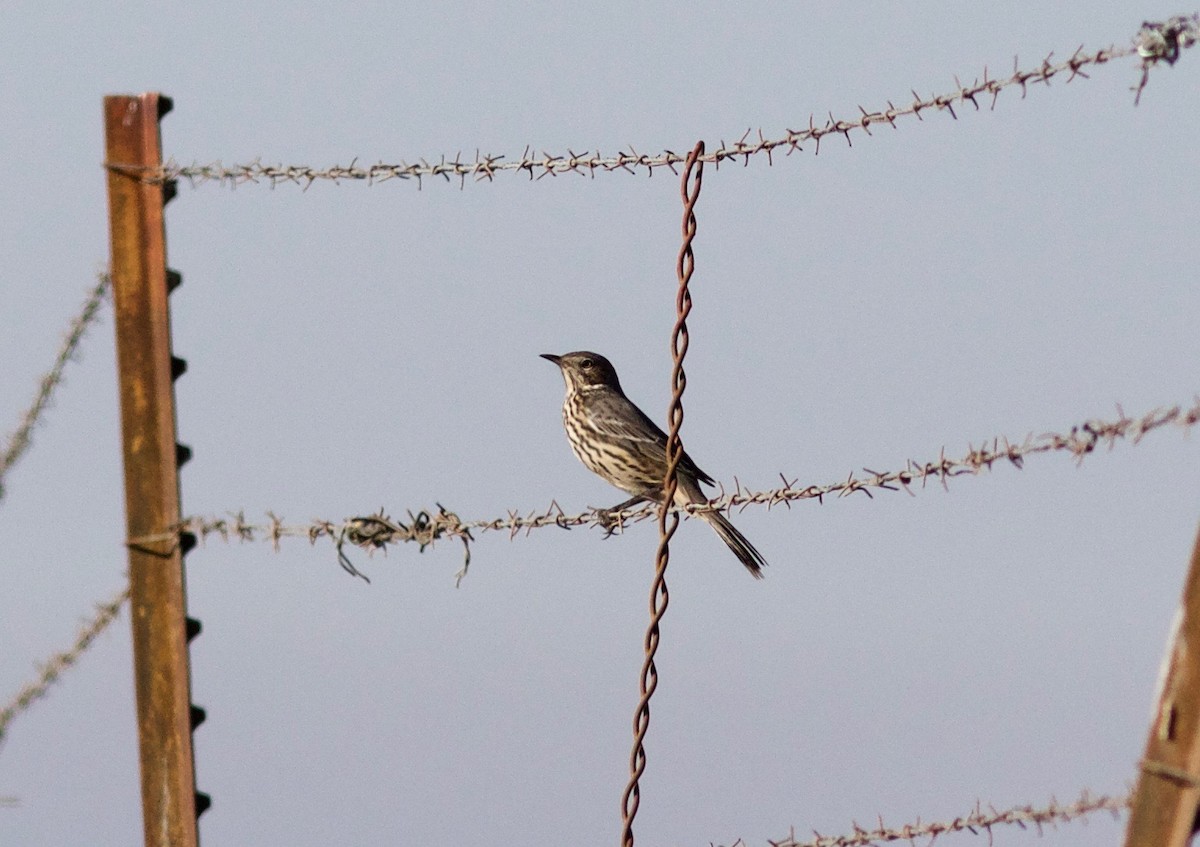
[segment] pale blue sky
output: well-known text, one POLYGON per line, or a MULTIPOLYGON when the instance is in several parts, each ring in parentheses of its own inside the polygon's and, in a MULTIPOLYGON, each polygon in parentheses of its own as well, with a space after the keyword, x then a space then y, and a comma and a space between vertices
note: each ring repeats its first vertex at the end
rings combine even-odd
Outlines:
MULTIPOLYGON (((705 525, 687 521, 676 535, 637 833, 640 844, 705 844, 848 831, 852 822, 951 819, 981 801, 998 807, 1125 790, 1136 776, 1160 656, 1200 514, 1194 436, 1170 429, 1075 464, 1061 453, 920 491, 748 510, 732 518, 771 562, 765 582, 754 582, 705 525)), ((698 463, 723 483, 770 489, 781 474, 817 485, 1005 436, 1015 439, 1196 396, 1198 56, 1155 73, 1135 109, 1136 59, 1088 70, 1091 79, 1002 93, 994 110, 931 114, 802 154, 706 170, 699 216, 684 439, 698 463)), ((760 128, 770 138, 829 114, 846 119, 980 76, 1130 39, 1143 21, 1193 9, 1122 2, 1037 4, 871 3, 403 5, 352 2, 321 7, 252 2, 75 5, 11 3, 0 13, 2 286, 0 434, 14 426, 108 252, 101 107, 103 94, 160 90, 176 101, 163 125, 164 149, 178 160, 315 164, 434 159, 449 154, 686 149, 760 128)), ((543 509, 554 499, 570 512, 623 499, 572 458, 560 421, 561 377, 536 354, 591 348, 612 358, 631 397, 662 423, 667 407, 679 213, 677 177, 664 172, 470 184, 187 187, 168 209, 169 259, 185 278, 172 300, 176 352, 190 363, 177 388, 180 437, 196 454, 181 476, 186 514, 274 511, 293 522, 446 505, 468 520, 543 509)), ((210 543, 187 557, 190 609, 205 625, 192 650, 194 700, 209 712, 195 738, 198 784, 215 802, 200 824, 204 845, 616 842, 656 537, 649 521, 606 541, 593 529, 478 538, 470 576, 457 591, 458 544, 358 559, 373 583, 348 578, 327 546, 210 543)), ((123 582, 123 505, 111 316, 105 311, 0 502, 6 589, 0 593, 0 703, 123 582)), ((136 844, 141 831, 127 613, 47 697, 13 722, 0 754, 0 794, 21 802, 0 810, 0 844, 136 844)), ((996 844, 1115 844, 1124 824, 1099 816, 1046 834, 997 830, 996 844)))

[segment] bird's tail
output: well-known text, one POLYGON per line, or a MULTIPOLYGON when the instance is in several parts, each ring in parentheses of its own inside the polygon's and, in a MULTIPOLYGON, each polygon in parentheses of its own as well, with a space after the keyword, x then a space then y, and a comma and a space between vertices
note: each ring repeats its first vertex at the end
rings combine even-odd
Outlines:
POLYGON ((759 579, 763 578, 762 568, 767 564, 763 557, 741 532, 736 529, 721 512, 702 512, 701 517, 708 521, 715 531, 728 546, 747 569, 754 578, 759 579))

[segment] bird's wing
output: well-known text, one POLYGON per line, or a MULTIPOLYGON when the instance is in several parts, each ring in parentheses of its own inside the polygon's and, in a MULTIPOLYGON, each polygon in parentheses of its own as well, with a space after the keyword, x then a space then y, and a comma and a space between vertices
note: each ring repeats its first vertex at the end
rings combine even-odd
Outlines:
MULTIPOLYGON (((592 424, 600 434, 660 451, 665 454, 668 437, 638 406, 622 396, 612 396, 595 405, 591 411, 590 419, 592 424)), ((679 466, 680 470, 707 484, 715 484, 714 480, 697 466, 685 450, 679 466)))

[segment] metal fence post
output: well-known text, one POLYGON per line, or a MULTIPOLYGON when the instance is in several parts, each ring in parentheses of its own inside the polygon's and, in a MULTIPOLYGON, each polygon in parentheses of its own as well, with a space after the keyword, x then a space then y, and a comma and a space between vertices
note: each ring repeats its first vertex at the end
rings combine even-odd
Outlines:
POLYGON ((184 369, 183 360, 171 356, 168 292, 179 277, 167 270, 163 209, 175 186, 151 178, 162 164, 159 119, 171 109, 171 100, 154 92, 133 96, 109 96, 104 99, 107 174, 112 252, 111 260, 124 459, 127 539, 157 536, 162 540, 130 542, 128 550, 145 844, 149 847, 195 847, 198 841, 196 816, 207 804, 207 796, 196 794, 191 730, 203 717, 203 711, 191 706, 188 642, 199 628, 186 617, 183 555, 188 544, 172 531, 181 518, 177 465, 191 453, 176 441, 173 381, 184 369))
POLYGON ((1197 811, 1200 806, 1200 538, 1198 534, 1160 675, 1157 699, 1136 789, 1132 797, 1130 816, 1125 843, 1127 847, 1187 847, 1196 828, 1197 811))

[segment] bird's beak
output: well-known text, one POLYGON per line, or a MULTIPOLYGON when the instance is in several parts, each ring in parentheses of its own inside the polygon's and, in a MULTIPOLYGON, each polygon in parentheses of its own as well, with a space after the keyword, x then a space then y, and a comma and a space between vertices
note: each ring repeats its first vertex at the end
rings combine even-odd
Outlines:
POLYGON ((561 357, 557 355, 551 354, 540 354, 541 357, 557 365, 561 365, 561 357))

